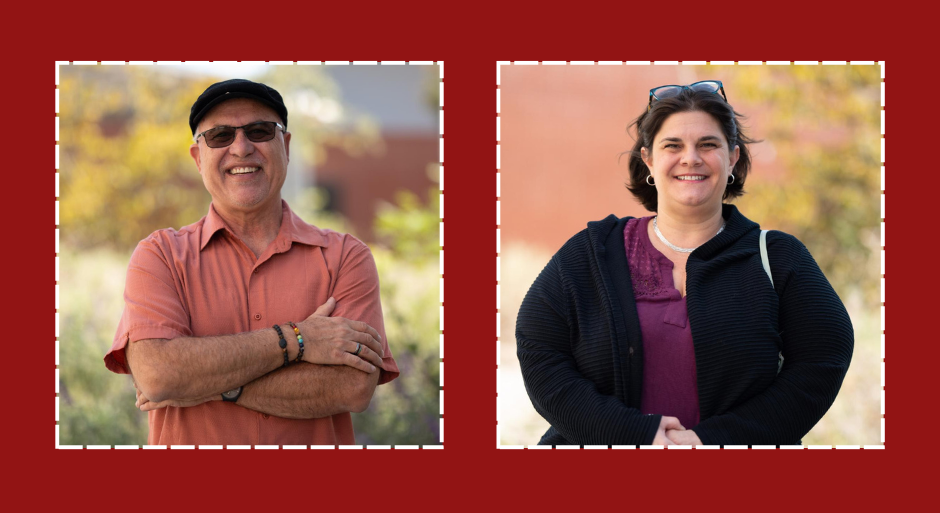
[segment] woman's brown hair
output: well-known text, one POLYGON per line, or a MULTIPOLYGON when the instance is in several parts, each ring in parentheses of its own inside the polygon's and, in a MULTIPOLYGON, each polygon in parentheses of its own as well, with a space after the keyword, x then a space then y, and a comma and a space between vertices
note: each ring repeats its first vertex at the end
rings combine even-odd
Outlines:
POLYGON ((683 90, 678 96, 654 101, 650 110, 642 114, 631 123, 628 128, 635 126, 637 133, 636 143, 630 153, 628 162, 630 181, 626 186, 647 210, 656 212, 658 207, 658 199, 655 187, 649 185, 646 181, 649 169, 641 158, 641 151, 643 147, 652 152, 654 138, 667 118, 675 113, 694 111, 702 111, 712 116, 718 123, 732 152, 736 144, 740 149, 739 158, 733 170, 734 183, 726 187, 722 199, 735 198, 744 194, 744 185, 751 163, 747 144, 758 142, 746 136, 741 130, 741 121, 745 117, 738 113, 718 94, 707 92, 683 90))

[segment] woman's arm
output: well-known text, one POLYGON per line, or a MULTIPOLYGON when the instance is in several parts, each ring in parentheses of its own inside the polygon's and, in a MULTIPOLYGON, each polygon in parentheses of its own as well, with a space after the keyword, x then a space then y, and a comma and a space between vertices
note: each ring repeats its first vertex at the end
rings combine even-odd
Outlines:
POLYGON ((536 410, 560 433, 571 443, 582 445, 646 445, 652 443, 662 421, 661 415, 644 415, 634 408, 628 408, 618 398, 600 393, 594 383, 581 375, 571 351, 571 328, 568 322, 569 311, 567 298, 563 290, 557 261, 554 257, 543 270, 529 290, 520 308, 516 325, 517 352, 527 392, 536 410))
POLYGON ((776 253, 781 260, 791 259, 796 264, 788 271, 780 298, 779 316, 784 362, 782 369, 775 380, 765 391, 725 413, 704 420, 693 429, 705 445, 746 444, 780 445, 797 443, 819 421, 835 400, 849 366, 854 344, 854 335, 851 322, 843 304, 804 245, 794 238, 788 238, 775 245, 770 253, 772 264, 776 253))

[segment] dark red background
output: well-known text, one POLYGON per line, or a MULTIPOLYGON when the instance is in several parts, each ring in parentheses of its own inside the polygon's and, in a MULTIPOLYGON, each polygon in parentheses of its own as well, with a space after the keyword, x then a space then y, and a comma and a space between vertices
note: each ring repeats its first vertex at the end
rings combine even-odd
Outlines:
POLYGON ((492 4, 431 4, 404 12, 398 4, 343 13, 316 3, 281 9, 275 4, 242 5, 201 3, 175 6, 97 7, 74 13, 48 6, 40 13, 10 13, 7 48, 19 53, 4 60, 6 180, 5 309, 7 317, 4 431, 8 498, 46 506, 163 509, 199 507, 239 510, 258 507, 455 509, 599 507, 672 509, 680 505, 767 509, 902 506, 920 494, 932 470, 934 393, 923 376, 936 375, 936 330, 925 309, 933 305, 932 202, 937 187, 933 87, 926 76, 934 66, 921 47, 897 36, 919 33, 898 13, 803 10, 788 3, 788 14, 709 5, 681 11, 678 6, 624 5, 574 13, 566 9, 512 14, 492 4), (892 131, 905 137, 892 147, 893 161, 885 170, 905 200, 893 202, 892 240, 905 242, 905 256, 894 256, 892 290, 906 305, 892 310, 893 449, 812 451, 562 451, 496 450, 495 347, 495 61, 503 59, 534 60, 886 60, 892 64, 892 131), (444 450, 390 451, 182 451, 54 450, 52 413, 53 287, 48 282, 53 270, 53 68, 55 60, 435 60, 444 62, 445 91, 446 405, 444 450))

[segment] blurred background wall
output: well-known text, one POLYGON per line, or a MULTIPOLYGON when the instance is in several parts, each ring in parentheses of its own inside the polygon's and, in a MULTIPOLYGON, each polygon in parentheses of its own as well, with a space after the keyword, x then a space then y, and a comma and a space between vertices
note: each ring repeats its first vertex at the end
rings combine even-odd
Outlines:
POLYGON ((198 65, 108 66, 61 66, 59 87, 60 215, 60 444, 146 444, 147 415, 134 408, 135 394, 129 377, 109 373, 101 360, 111 343, 123 306, 123 286, 127 263, 136 243, 157 229, 192 224, 206 214, 210 200, 188 151, 193 139, 187 121, 192 103, 209 84, 231 78, 246 78, 270 84, 282 94, 289 112, 288 129, 293 135, 288 177, 281 194, 308 223, 352 234, 370 244, 379 271, 387 337, 403 374, 395 381, 379 387, 368 411, 353 415, 358 444, 437 444, 439 421, 439 127, 439 70, 437 66, 250 66, 198 65))
POLYGON ((589 222, 613 214, 620 216, 651 216, 626 190, 628 154, 637 135, 626 127, 646 109, 651 87, 713 79, 722 80, 729 102, 746 117, 745 132, 762 142, 751 146, 752 166, 743 197, 734 202, 744 215, 766 228, 789 232, 804 242, 848 308, 857 335, 854 356, 840 395, 825 418, 803 439, 806 444, 880 444, 880 381, 881 343, 879 284, 880 272, 880 69, 876 66, 642 66, 514 65, 500 67, 500 217, 501 239, 499 406, 500 443, 508 445, 535 445, 549 424, 534 411, 524 389, 515 352, 515 318, 526 291, 556 250, 589 222))

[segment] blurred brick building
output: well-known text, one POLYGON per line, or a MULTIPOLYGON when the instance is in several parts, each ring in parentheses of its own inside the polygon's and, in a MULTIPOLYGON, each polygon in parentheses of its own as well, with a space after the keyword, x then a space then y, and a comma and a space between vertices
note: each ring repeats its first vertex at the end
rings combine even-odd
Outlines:
MULTIPOLYGON (((668 84, 689 84, 700 80, 715 79, 723 81, 730 101, 738 111, 747 116, 750 135, 762 138, 767 111, 735 101, 733 67, 633 65, 518 65, 501 67, 500 92, 500 146, 501 241, 503 245, 522 242, 553 253, 570 237, 585 227, 588 221, 601 219, 611 213, 621 216, 644 216, 649 214, 624 187, 628 176, 627 153, 635 142, 626 127, 646 109, 650 88, 668 84)), ((782 171, 775 159, 771 144, 753 145, 752 177, 759 175, 761 179, 772 179, 782 171)))
POLYGON ((358 234, 368 241, 373 239, 372 227, 377 206, 383 201, 393 203, 397 192, 403 189, 413 192, 426 203, 428 191, 436 186, 436 172, 429 176, 428 165, 439 161, 439 108, 432 104, 428 83, 428 74, 438 73, 437 67, 421 66, 329 66, 324 69, 340 88, 343 107, 355 113, 366 115, 378 123, 382 142, 378 152, 353 155, 339 147, 328 147, 325 161, 314 169, 314 183, 328 191, 330 199, 326 209, 343 215, 350 221, 358 234))

